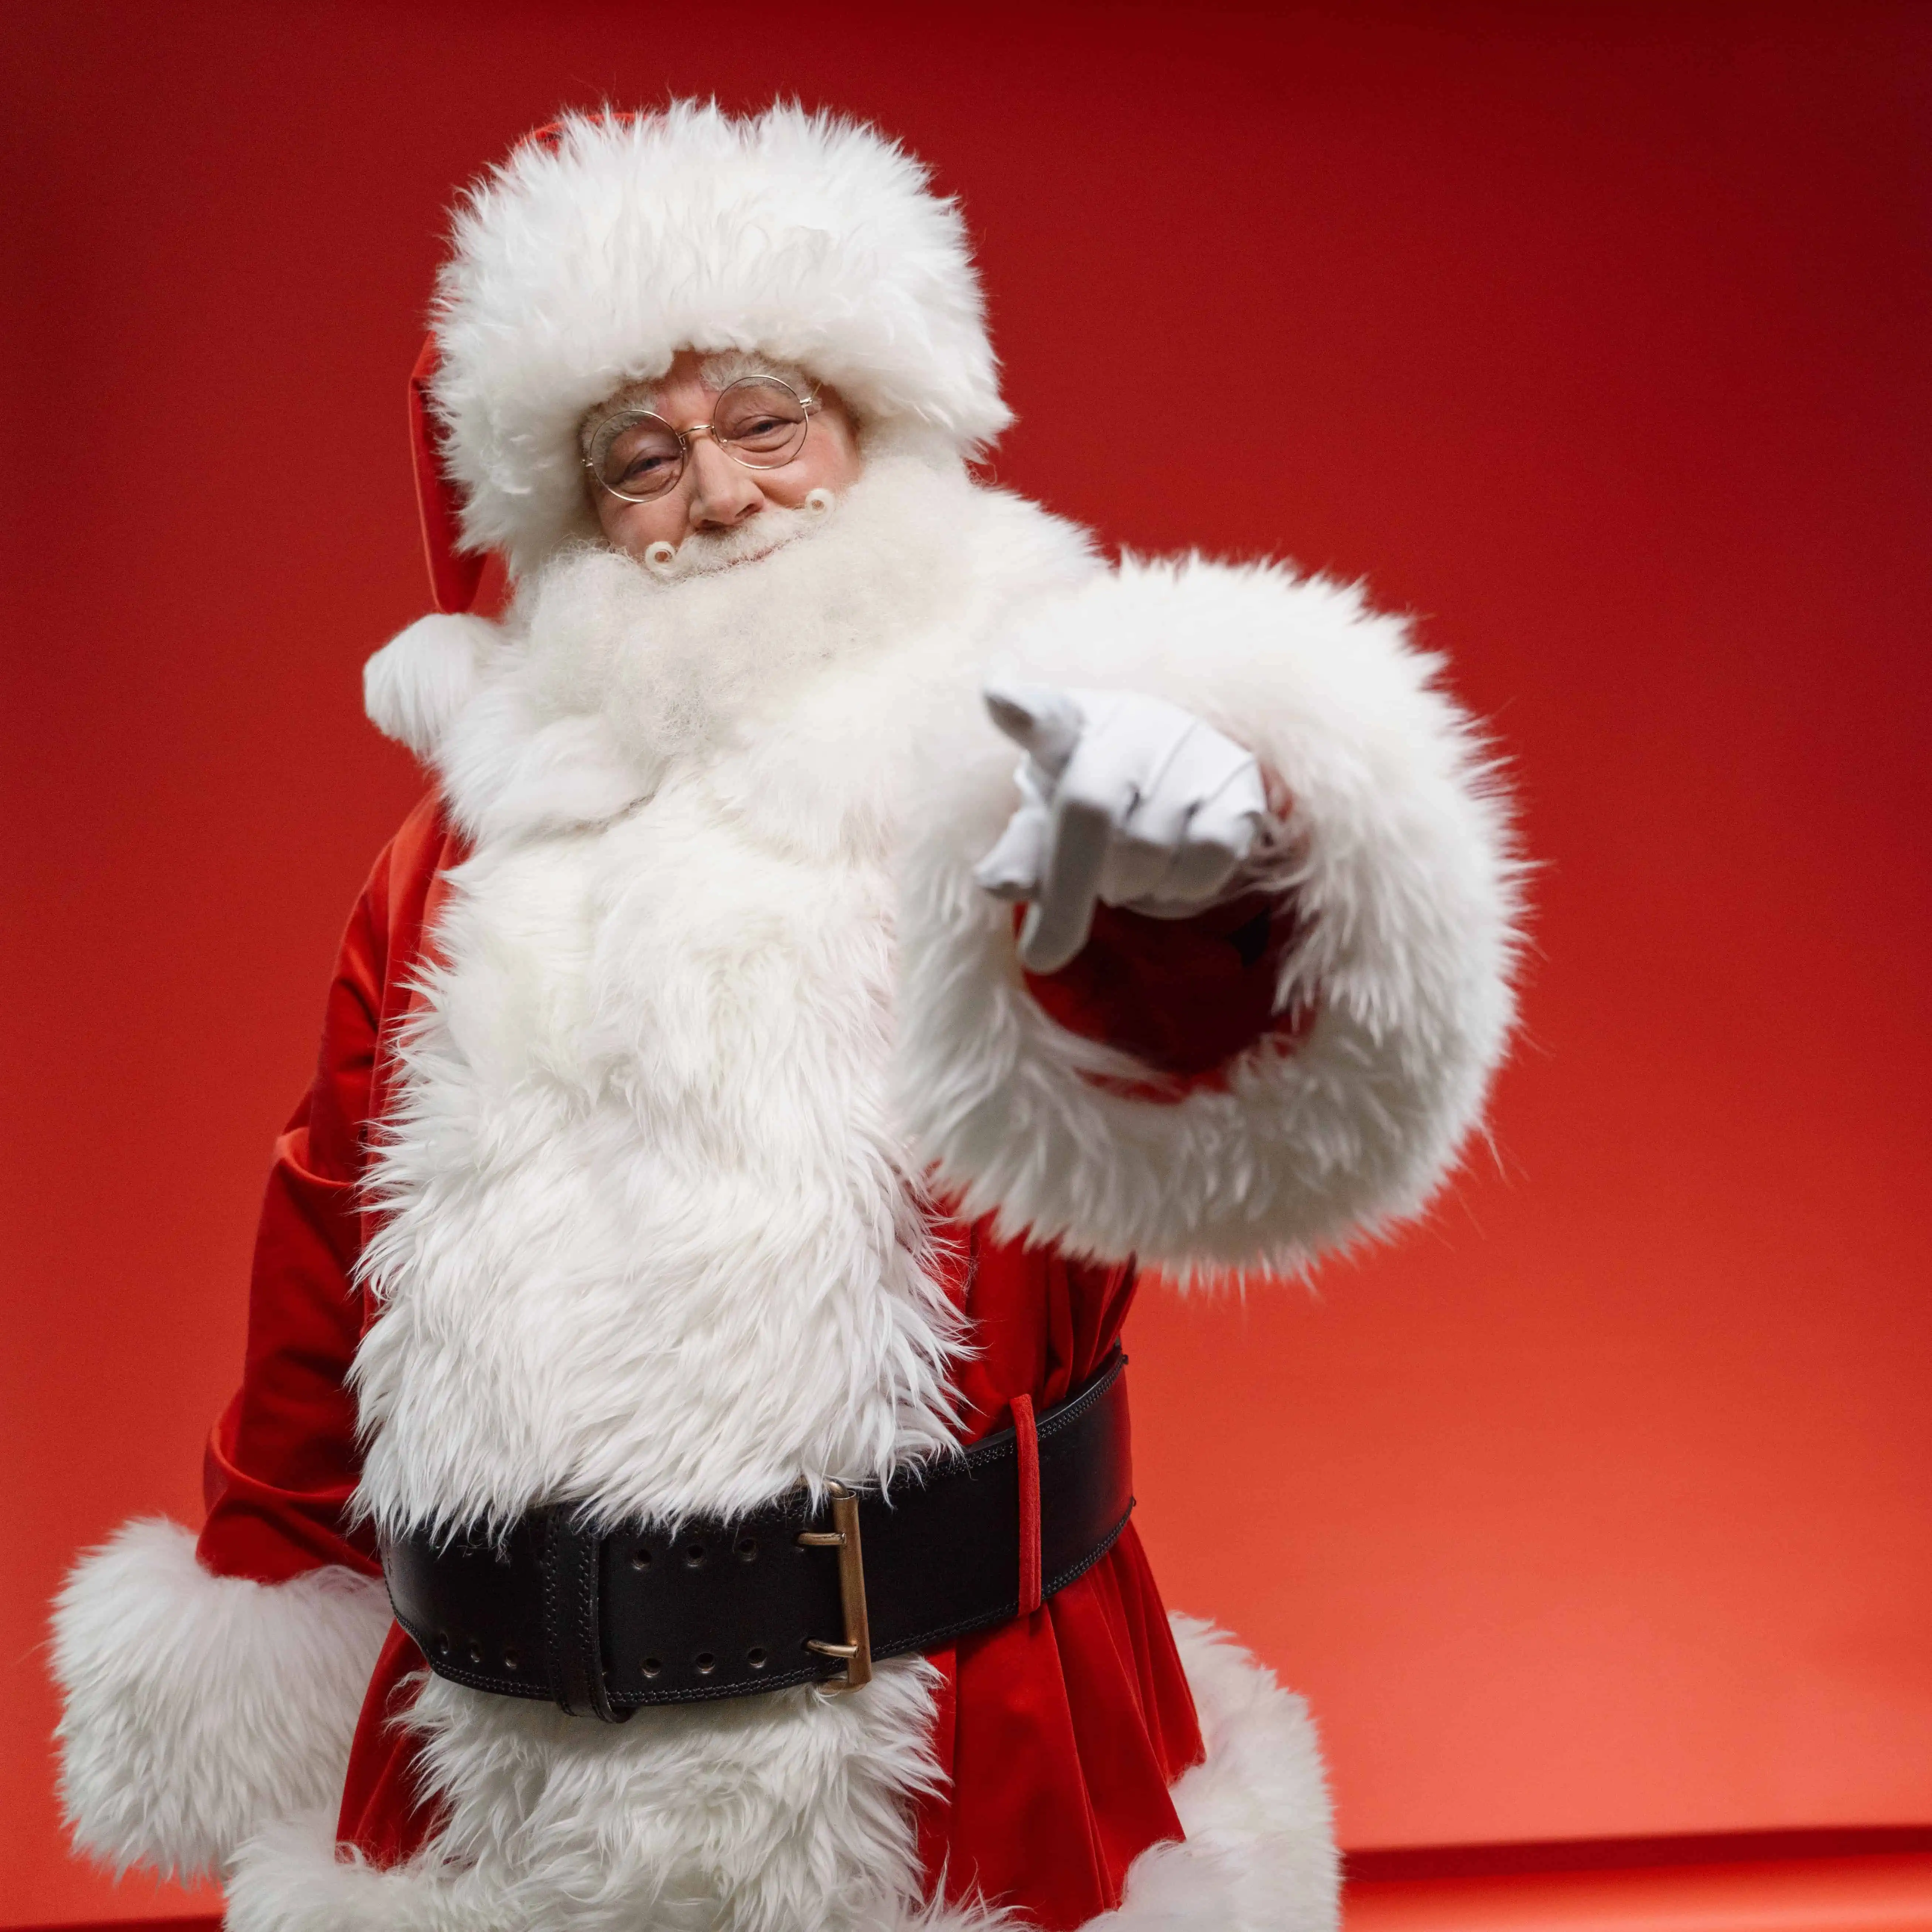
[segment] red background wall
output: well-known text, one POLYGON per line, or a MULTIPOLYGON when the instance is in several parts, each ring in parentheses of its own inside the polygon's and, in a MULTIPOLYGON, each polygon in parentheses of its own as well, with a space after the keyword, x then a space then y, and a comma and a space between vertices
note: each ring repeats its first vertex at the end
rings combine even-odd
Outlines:
POLYGON ((452 188, 559 104, 704 91, 750 106, 782 89, 878 118, 968 199, 1019 417, 997 473, 1125 545, 1290 554, 1414 611, 1512 754, 1539 878, 1522 1045, 1498 1092, 1494 1138, 1424 1229, 1299 1288, 1204 1306, 1150 1292, 1132 1324, 1144 1528, 1173 1603, 1228 1619, 1315 1700, 1333 1756, 1345 1840, 1358 1848, 1689 1832, 1932 1824, 1932 1325, 1922 1227, 1928 1139, 1928 135, 1932 19, 1922 7, 973 8, 116 4, 8 15, 4 790, 6 1440, 0 1534, 0 1915, 14 1922, 170 1909, 181 1894, 69 1865, 51 1803, 42 1606, 74 1552, 137 1509, 196 1517, 199 1440, 239 1362, 242 1272, 264 1156, 305 1072, 332 942, 363 869, 419 782, 358 718, 360 659, 424 608, 401 404, 452 188))

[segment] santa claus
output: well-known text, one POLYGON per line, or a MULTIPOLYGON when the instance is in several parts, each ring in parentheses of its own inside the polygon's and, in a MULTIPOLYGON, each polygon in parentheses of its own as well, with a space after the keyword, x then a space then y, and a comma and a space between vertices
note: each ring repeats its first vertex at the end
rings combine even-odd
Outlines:
MULTIPOLYGON (((868 128, 783 107, 749 120, 682 106, 571 119, 524 142, 462 203, 418 384, 430 549, 441 606, 370 662, 369 714, 422 756, 434 786, 377 861, 343 942, 314 1084, 278 1144, 258 1240, 244 1381, 209 1442, 204 1527, 134 1522, 76 1569, 56 1612, 64 1798, 78 1844, 111 1864, 220 1875, 234 1928, 1328 1928, 1337 1869, 1316 1747, 1302 1705, 1221 1632, 1165 1612, 1135 1530, 1120 1330, 1142 1268, 1180 1280, 1284 1270, 1421 1208, 1474 1123, 1508 1028, 1511 873, 1503 814, 1474 735, 1399 621, 1282 566, 1102 560, 1086 533, 972 477, 967 464, 1006 423, 962 221, 908 156, 868 128), (493 549, 514 588, 500 623, 462 615, 493 549)), ((1192 431, 1129 395, 1087 396, 1124 440, 1192 431)))

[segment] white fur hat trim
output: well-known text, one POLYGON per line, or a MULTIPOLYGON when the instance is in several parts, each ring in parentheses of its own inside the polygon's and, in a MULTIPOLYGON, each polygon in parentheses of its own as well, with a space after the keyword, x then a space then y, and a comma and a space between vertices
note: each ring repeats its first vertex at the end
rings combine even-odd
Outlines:
POLYGON ((868 126, 784 104, 741 119, 684 101, 649 116, 574 116, 529 140, 472 190, 455 215, 454 253, 440 274, 434 326, 441 361, 431 386, 450 475, 463 490, 465 547, 502 549, 520 571, 590 526, 576 438, 584 412, 626 384, 661 376, 679 349, 759 351, 835 386, 865 418, 919 424, 970 453, 1008 423, 963 221, 956 205, 932 194, 920 164, 868 126))

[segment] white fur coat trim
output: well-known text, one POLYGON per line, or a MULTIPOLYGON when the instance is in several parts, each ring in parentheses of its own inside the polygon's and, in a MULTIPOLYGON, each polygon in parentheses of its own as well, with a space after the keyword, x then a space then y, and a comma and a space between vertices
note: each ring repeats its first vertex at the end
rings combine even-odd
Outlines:
POLYGON ((1012 809, 1014 752, 970 706, 960 705, 923 742, 902 893, 897 1094, 920 1150, 974 1214, 995 1210, 1003 1229, 1109 1260, 1134 1255, 1184 1274, 1300 1268, 1315 1255, 1420 1209, 1474 1125, 1509 1030, 1516 874, 1504 808, 1469 721, 1436 683, 1438 661, 1414 650, 1401 620, 1370 611, 1358 589, 1265 566, 1134 562, 1033 614, 998 656, 1002 671, 1032 682, 1124 688, 1168 698, 1256 751, 1294 796, 1274 883, 1293 896, 1306 932, 1284 968, 1276 1010, 1311 1004, 1316 1018, 1292 1051, 1252 1050, 1219 1090, 1204 1087, 1170 1104, 1124 1096, 1086 1076, 1139 1070, 1055 1027, 1024 988, 1008 909, 974 886, 972 870, 1012 809))
POLYGON ((52 1672, 66 1699, 57 1737, 61 1751, 60 1794, 76 1847, 118 1871, 138 1864, 186 1878, 218 1871, 239 1844, 273 1822, 319 1805, 334 1816, 366 1683, 392 1619, 382 1585, 341 1569, 321 1569, 278 1586, 211 1575, 196 1562, 192 1534, 163 1519, 134 1520, 78 1564, 57 1600, 53 1621, 52 1672))
MULTIPOLYGON (((670 1879, 644 1825, 658 1807, 628 1808, 590 1789, 619 1776, 620 1731, 564 1792, 531 1794, 543 1810, 532 1828, 458 1859, 435 1847, 404 1869, 385 1873, 335 1855, 333 1814, 324 1808, 263 1833, 243 1850, 229 1882, 228 1932, 1018 1932, 1015 1922, 994 1910, 947 1909, 884 1889, 841 1868, 838 1820, 814 1817, 783 1839, 747 1840, 745 1802, 782 1772, 782 1754, 807 1734, 783 1740, 756 1772, 743 1767, 688 1790, 676 1825, 683 1856, 670 1879)), ((1131 1868, 1122 1906, 1090 1922, 1096 1932, 1333 1932, 1337 1924, 1338 1866, 1315 1736, 1301 1700, 1280 1690, 1270 1674, 1211 1626, 1178 1616, 1174 1624, 1199 1711, 1208 1756, 1173 1790, 1186 1841, 1152 1847, 1131 1868)), ((496 1774, 507 1798, 521 1774, 514 1740, 504 1739, 496 1774)), ((848 1717, 886 1684, 880 1680, 844 1703, 848 1717)), ((584 1721, 537 1712, 544 1722, 584 1727, 584 1721)), ((855 1764, 855 1784, 862 1787, 867 1766, 855 1764)))
POLYGON ((679 348, 761 351, 835 386, 866 422, 916 424, 962 454, 994 437, 1008 422, 963 221, 956 206, 932 194, 922 165, 868 126, 783 104, 747 119, 685 100, 635 118, 569 116, 553 143, 526 140, 472 190, 455 217, 453 254, 440 276, 435 328, 442 360, 432 388, 451 472, 465 491, 464 536, 474 548, 502 548, 520 573, 572 536, 590 532, 577 433, 585 411, 631 382, 662 376, 679 348))

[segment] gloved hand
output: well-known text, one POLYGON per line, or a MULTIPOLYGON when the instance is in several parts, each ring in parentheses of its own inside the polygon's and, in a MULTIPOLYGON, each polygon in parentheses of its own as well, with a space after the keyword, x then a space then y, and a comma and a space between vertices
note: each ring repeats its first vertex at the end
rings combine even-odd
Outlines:
POLYGON ((1028 970, 1051 974, 1069 963, 1087 943, 1096 901, 1161 917, 1183 918, 1214 902, 1252 849, 1268 809, 1262 772, 1253 755, 1197 718, 1168 702, 1139 694, 994 682, 982 694, 994 724, 1028 752, 1016 775, 1022 801, 998 841, 975 870, 976 883, 1000 899, 1031 902, 1019 936, 1019 957, 1028 970))

